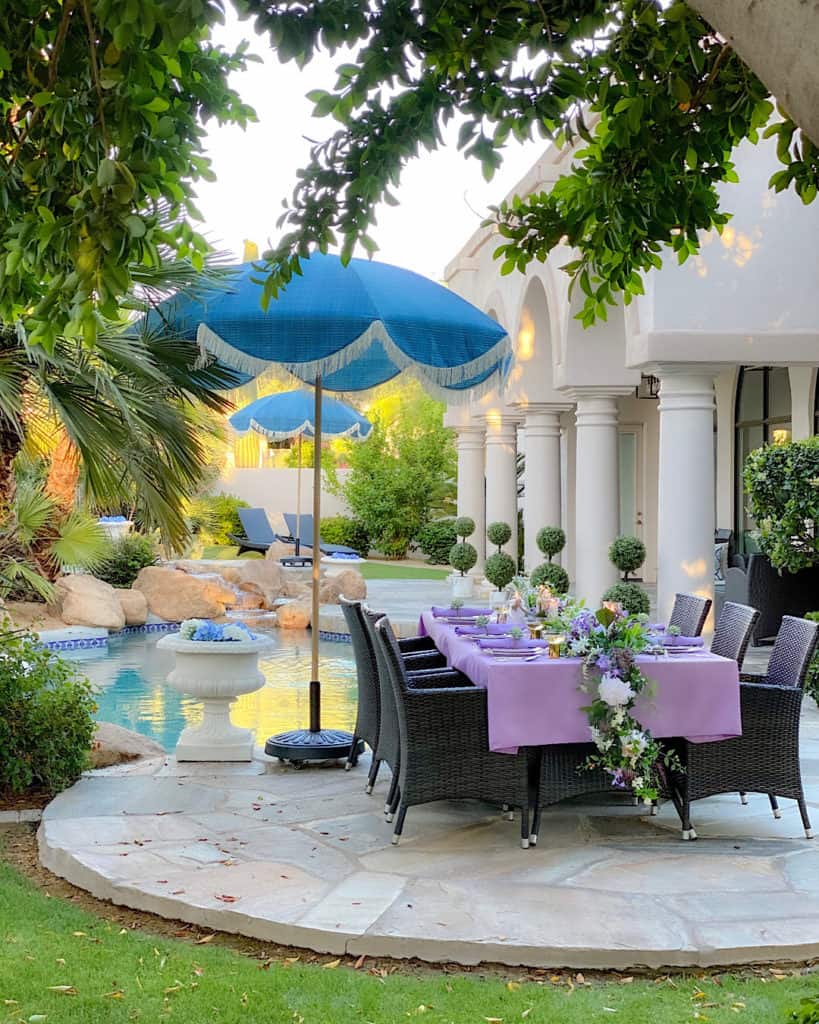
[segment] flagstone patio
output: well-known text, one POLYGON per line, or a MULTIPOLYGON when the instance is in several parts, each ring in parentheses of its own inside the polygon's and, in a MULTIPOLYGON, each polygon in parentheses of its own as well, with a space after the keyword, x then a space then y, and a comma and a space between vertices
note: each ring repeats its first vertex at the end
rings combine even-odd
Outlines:
MULTIPOLYGON (((783 819, 773 820, 765 797, 751 797, 747 808, 731 795, 695 804, 698 841, 684 844, 671 806, 652 819, 623 799, 561 805, 545 815, 537 849, 519 850, 517 826, 491 807, 475 804, 438 804, 410 810, 401 846, 393 847, 381 812, 388 780, 385 773, 372 796, 365 796, 366 759, 350 774, 332 765, 289 770, 261 757, 250 765, 179 765, 171 758, 93 774, 59 797, 47 808, 39 834, 41 860, 53 871, 104 899, 204 926, 337 954, 419 957, 426 960, 604 968, 719 965, 819 957, 819 844, 804 839, 795 805, 783 801, 783 819)), ((807 700, 803 718, 803 764, 814 823, 819 826, 819 711, 807 700)))

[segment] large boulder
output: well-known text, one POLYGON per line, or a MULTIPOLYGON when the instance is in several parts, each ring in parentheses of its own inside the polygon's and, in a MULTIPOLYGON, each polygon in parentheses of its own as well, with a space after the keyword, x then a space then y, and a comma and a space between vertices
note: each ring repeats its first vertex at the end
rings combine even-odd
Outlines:
POLYGON ((285 578, 283 569, 277 563, 261 559, 249 560, 237 570, 239 577, 237 583, 240 589, 249 591, 262 596, 264 607, 269 609, 274 607, 276 601, 285 593, 285 578))
POLYGON ((311 583, 301 579, 287 579, 283 587, 282 596, 293 599, 304 599, 310 596, 312 589, 311 583))
POLYGON ((175 622, 191 618, 219 618, 225 614, 225 603, 217 598, 220 593, 211 580, 205 580, 178 570, 157 566, 149 566, 142 569, 132 587, 145 595, 149 611, 162 619, 175 622))
POLYGON ((89 575, 77 574, 58 578, 55 584, 61 619, 67 625, 75 625, 105 628, 111 630, 120 630, 126 625, 126 619, 115 588, 107 583, 89 575))
POLYGON ((125 617, 126 625, 131 626, 144 625, 147 619, 148 611, 147 599, 141 591, 128 588, 116 588, 116 594, 125 617))
POLYGON ((265 555, 265 561, 276 563, 283 557, 293 556, 295 552, 294 545, 276 541, 269 546, 265 555))
POLYGON ((364 600, 367 595, 367 587, 366 582, 362 574, 357 569, 349 568, 339 573, 334 579, 337 580, 340 588, 340 593, 349 600, 364 600))
POLYGON ((280 606, 277 611, 277 625, 284 629, 305 629, 310 626, 311 616, 311 607, 309 601, 300 600, 289 602, 280 606))
POLYGON ((99 722, 96 726, 94 739, 90 755, 91 767, 96 768, 103 768, 136 760, 163 757, 165 753, 164 749, 155 741, 145 736, 108 722, 99 722))

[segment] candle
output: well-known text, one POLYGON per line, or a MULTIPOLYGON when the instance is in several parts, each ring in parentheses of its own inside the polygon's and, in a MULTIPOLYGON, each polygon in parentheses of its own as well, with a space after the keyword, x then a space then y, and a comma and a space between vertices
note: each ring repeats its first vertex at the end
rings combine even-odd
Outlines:
POLYGON ((562 644, 563 644, 565 639, 562 635, 549 637, 549 658, 559 658, 562 644))
POLYGON ((622 605, 620 602, 612 601, 604 601, 602 607, 616 614, 622 613, 622 605))

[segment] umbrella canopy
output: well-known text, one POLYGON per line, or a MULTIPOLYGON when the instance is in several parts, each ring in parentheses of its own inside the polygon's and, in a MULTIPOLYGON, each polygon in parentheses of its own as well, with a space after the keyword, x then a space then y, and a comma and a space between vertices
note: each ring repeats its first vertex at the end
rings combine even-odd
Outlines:
MULTIPOLYGON (((448 289, 412 272, 378 262, 354 259, 345 267, 338 256, 315 254, 301 262, 300 273, 292 278, 283 294, 263 310, 260 274, 251 262, 239 266, 227 291, 197 299, 179 295, 165 301, 148 318, 148 329, 153 318, 182 337, 196 337, 204 350, 241 372, 256 375, 275 365, 314 387, 313 431, 319 448, 323 429, 322 390, 353 391, 369 389, 410 368, 427 389, 451 401, 464 400, 502 385, 512 361, 512 344, 503 326, 448 289)), ((271 737, 264 746, 267 754, 296 762, 348 755, 348 766, 356 762, 360 743, 348 734, 321 728, 319 666, 319 558, 312 558, 312 669, 309 728, 271 737)), ((315 538, 320 536, 321 459, 314 459, 313 517, 315 538)))
MULTIPOLYGON (((311 437, 315 434, 315 401, 313 391, 305 389, 299 389, 269 395, 259 398, 240 409, 230 417, 229 423, 238 434, 253 431, 273 441, 285 440, 304 435, 311 437)), ((352 408, 339 401, 325 396, 322 400, 321 416, 323 436, 330 437, 354 436, 363 440, 370 435, 372 424, 352 408)))
POLYGON ((167 300, 148 318, 160 317, 185 337, 198 337, 202 347, 236 369, 256 376, 275 363, 310 385, 320 375, 325 390, 356 391, 375 387, 411 367, 431 390, 456 389, 487 390, 498 384, 507 370, 512 345, 503 327, 457 294, 417 274, 386 264, 354 258, 346 268, 337 256, 316 254, 302 262, 302 274, 294 276, 283 295, 262 310, 259 272, 252 263, 241 264, 227 290, 198 298, 181 295, 167 300))

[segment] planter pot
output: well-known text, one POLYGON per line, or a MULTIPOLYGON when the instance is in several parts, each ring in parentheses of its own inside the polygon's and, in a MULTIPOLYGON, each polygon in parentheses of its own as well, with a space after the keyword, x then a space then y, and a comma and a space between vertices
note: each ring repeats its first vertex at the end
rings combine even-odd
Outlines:
POLYGON ((452 594, 453 598, 472 598, 474 591, 474 581, 471 576, 458 574, 452 577, 452 594))
POLYGON ((505 605, 507 602, 507 598, 504 591, 496 590, 490 591, 489 603, 490 601, 490 607, 495 608, 505 605))
POLYGON ((248 640, 215 642, 183 640, 178 634, 170 634, 160 639, 156 646, 175 653, 175 668, 167 677, 168 683, 179 692, 192 695, 202 702, 203 714, 201 723, 183 729, 175 751, 178 761, 251 761, 253 756, 254 738, 252 731, 234 726, 230 720, 230 708, 238 696, 259 690, 266 681, 258 666, 258 657, 273 647, 272 639, 258 636, 248 640))

